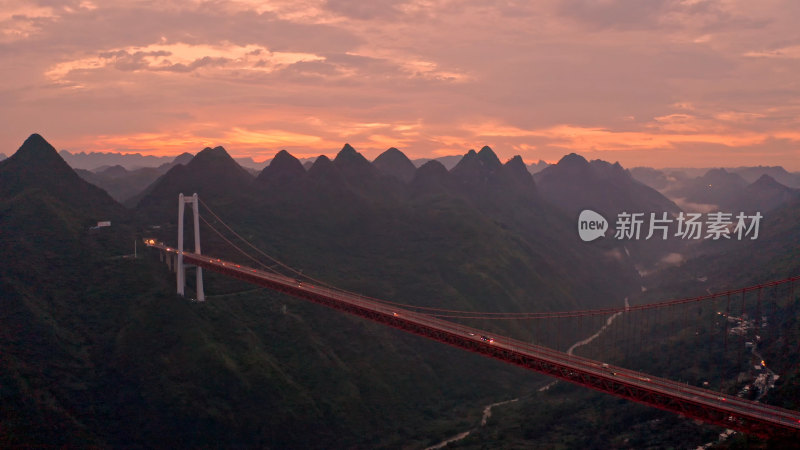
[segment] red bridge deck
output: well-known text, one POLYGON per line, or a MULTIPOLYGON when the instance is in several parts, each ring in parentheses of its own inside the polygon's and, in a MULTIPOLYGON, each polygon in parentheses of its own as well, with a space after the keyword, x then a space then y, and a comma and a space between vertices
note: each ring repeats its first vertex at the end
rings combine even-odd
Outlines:
MULTIPOLYGON (((510 363, 586 387, 713 424, 763 437, 782 435, 800 435, 800 413, 687 385, 531 344, 382 303, 363 297, 304 282, 207 256, 184 252, 184 262, 368 319, 441 342, 510 363), (492 336, 493 342, 485 341, 481 336, 492 336)), ((169 253, 177 253, 177 250, 160 244, 149 245, 169 253)))

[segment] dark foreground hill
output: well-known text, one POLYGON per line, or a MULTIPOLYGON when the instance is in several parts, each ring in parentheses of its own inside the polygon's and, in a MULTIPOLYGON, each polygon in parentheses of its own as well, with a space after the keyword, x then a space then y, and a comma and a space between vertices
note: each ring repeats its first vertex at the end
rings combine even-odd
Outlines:
MULTIPOLYGON (((544 383, 535 374, 206 272, 206 303, 176 297, 174 278, 151 252, 137 259, 125 257, 134 239, 148 236, 175 243, 177 193, 196 193, 242 236, 270 254, 312 276, 355 291, 402 303, 480 311, 537 311, 617 305, 640 283, 630 265, 576 239, 573 220, 544 201, 518 158, 501 164, 489 148, 466 154, 462 168, 450 172, 434 161, 418 169, 409 183, 376 168, 347 146, 333 161, 322 157, 305 173, 289 154, 274 158, 274 168, 254 180, 220 148, 204 150, 185 166, 176 166, 154 183, 129 213, 55 162, 37 166, 38 156, 12 169, 29 174, 4 184, 0 201, 0 298, 4 304, 0 314, 0 442, 5 446, 361 448, 390 447, 426 447, 479 422, 484 405, 533 393, 544 383), (97 216, 120 213, 110 228, 90 229, 97 216)), ((204 224, 201 230, 204 252, 253 265, 204 224)), ((549 344, 528 325, 484 321, 472 325, 549 344)), ((614 418, 613 401, 598 410, 589 402, 584 410, 614 418)), ((220 232, 225 228, 204 208, 201 214, 220 232)), ((560 330, 568 338, 585 337, 586 330, 560 330)), ((0 162, 0 174, 9 167, 0 162)))
POLYGON ((143 205, 138 209, 147 211, 157 208, 161 210, 167 209, 176 204, 178 192, 184 192, 188 195, 195 193, 208 197, 231 197, 249 189, 254 178, 232 158, 222 146, 213 148, 206 148, 193 157, 188 163, 174 166, 156 180, 140 194, 130 199, 127 204, 131 206, 143 205))
POLYGON ((601 160, 588 161, 581 156, 573 153, 565 156, 556 164, 547 167, 535 175, 537 186, 542 197, 564 212, 576 223, 581 212, 586 209, 600 213, 609 221, 609 230, 604 241, 597 244, 615 249, 620 254, 630 255, 636 263, 648 268, 659 265, 667 254, 683 252, 684 243, 675 239, 646 239, 651 213, 661 219, 664 213, 673 218, 681 211, 678 206, 656 190, 634 179, 629 172, 617 163, 612 164, 601 160), (620 213, 642 213, 643 226, 639 238, 618 240, 614 238, 617 218, 620 213))
POLYGON ((621 211, 648 212, 652 211, 676 213, 680 210, 674 203, 653 189, 637 181, 624 169, 618 163, 612 164, 600 160, 588 161, 578 154, 565 155, 557 164, 548 167, 537 174, 536 178, 540 191, 545 198, 575 217, 582 210, 588 208, 607 215, 614 215, 621 211))
POLYGON ((116 219, 122 217, 123 209, 103 190, 81 179, 64 161, 53 147, 38 134, 32 134, 11 157, 0 163, 0 196, 7 200, 36 191, 55 200, 73 205, 74 209, 89 216, 94 220, 116 219))
MULTIPOLYGON (((207 273, 208 303, 199 304, 174 296, 174 278, 152 253, 131 259, 133 240, 155 230, 174 243, 176 192, 197 192, 245 236, 308 273, 362 292, 411 303, 498 310, 571 308, 584 302, 617 303, 626 287, 597 271, 604 262, 579 259, 585 253, 576 246, 560 252, 526 236, 522 221, 510 216, 495 216, 460 191, 411 193, 398 187, 399 180, 373 172, 351 151, 309 173, 307 181, 278 189, 259 186, 220 149, 207 149, 185 166, 176 166, 152 186, 131 215, 100 190, 79 179, 37 135, 0 167, 2 186, 0 201, 0 250, 4 256, 0 269, 0 382, 3 398, 0 439, 4 446, 249 446, 287 448, 328 448, 427 445, 478 419, 483 405, 537 387, 538 379, 534 374, 273 293, 207 273), (576 270, 585 272, 600 285, 570 279, 576 270), (110 216, 113 226, 93 230, 91 225, 110 216), (390 187, 387 194, 368 190, 385 183, 390 187)), ((203 228, 204 251, 237 258, 209 229, 203 228)), ((488 323, 489 328, 505 333, 515 327, 488 323)), ((560 249, 569 239, 541 240, 560 249)))

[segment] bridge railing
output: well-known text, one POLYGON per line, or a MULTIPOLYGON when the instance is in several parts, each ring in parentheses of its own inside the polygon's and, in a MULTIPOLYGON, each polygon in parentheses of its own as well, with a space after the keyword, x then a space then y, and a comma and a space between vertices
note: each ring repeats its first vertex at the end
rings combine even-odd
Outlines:
MULTIPOLYGON (((657 392, 670 396, 679 395, 685 400, 713 406, 723 410, 734 411, 780 423, 794 429, 800 429, 800 413, 786 410, 733 396, 729 397, 713 391, 653 376, 562 352, 442 319, 381 302, 375 299, 307 282, 203 255, 185 252, 184 257, 187 261, 218 267, 252 277, 256 277, 282 286, 291 292, 309 293, 374 312, 457 336, 461 339, 473 341, 481 345, 491 345, 509 352, 535 357, 598 377, 657 392)), ((151 246, 170 252, 178 251, 159 244, 151 246)))

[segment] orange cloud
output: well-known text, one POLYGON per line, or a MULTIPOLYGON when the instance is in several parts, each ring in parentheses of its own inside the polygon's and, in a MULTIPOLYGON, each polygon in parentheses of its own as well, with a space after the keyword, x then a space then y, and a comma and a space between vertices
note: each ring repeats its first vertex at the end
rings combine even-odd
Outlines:
POLYGON ((599 127, 584 127, 566 124, 540 129, 527 130, 511 126, 490 123, 464 128, 473 131, 476 136, 483 138, 496 138, 500 137, 513 138, 545 138, 549 144, 576 151, 638 150, 676 148, 685 143, 698 143, 717 144, 733 147, 751 146, 760 144, 771 138, 778 138, 800 141, 800 132, 789 131, 764 133, 729 129, 711 122, 704 127, 692 116, 683 114, 674 114, 656 118, 655 122, 646 125, 654 131, 620 131, 599 127))
POLYGON ((194 45, 178 42, 176 43, 161 43, 144 46, 133 46, 102 51, 98 55, 74 59, 55 64, 45 72, 45 76, 54 81, 61 81, 68 78, 69 74, 76 70, 88 71, 102 69, 108 67, 123 67, 127 70, 139 70, 187 72, 200 68, 215 68, 219 71, 237 71, 270 72, 300 62, 325 60, 323 57, 308 53, 290 52, 274 52, 263 46, 249 44, 242 46, 224 42, 217 45, 194 45))
POLYGON ((237 127, 226 133, 224 140, 239 148, 251 148, 255 147, 259 148, 270 147, 293 146, 314 146, 324 141, 318 136, 311 135, 275 129, 265 130, 250 130, 237 127))

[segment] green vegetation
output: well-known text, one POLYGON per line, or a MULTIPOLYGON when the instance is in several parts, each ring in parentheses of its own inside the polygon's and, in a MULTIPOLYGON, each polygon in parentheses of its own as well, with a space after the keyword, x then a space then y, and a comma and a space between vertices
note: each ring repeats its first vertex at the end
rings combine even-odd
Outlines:
MULTIPOLYGON (((139 197, 136 210, 127 211, 64 167, 52 148, 33 136, 14 157, 0 164, 0 401, 0 446, 68 446, 159 447, 236 446, 284 448, 423 447, 475 426, 484 405, 519 396, 521 402, 498 409, 488 425, 457 445, 516 447, 661 447, 691 444, 717 432, 660 412, 560 384, 546 393, 536 393, 544 380, 536 374, 207 272, 207 302, 200 304, 174 295, 174 277, 151 251, 130 259, 134 240, 145 235, 175 242, 177 192, 197 193, 243 236, 265 251, 315 277, 358 292, 404 303, 480 311, 545 311, 618 305, 639 283, 633 268, 605 256, 606 247, 579 243, 570 220, 540 199, 512 162, 501 166, 485 148, 454 174, 429 172, 440 179, 403 183, 367 168, 353 151, 321 165, 302 178, 276 183, 244 177, 222 149, 207 149, 186 166, 176 166, 139 197), (112 219, 112 227, 92 229, 97 220, 112 219)), ((252 264, 203 226, 203 252, 252 264)), ((685 278, 696 270, 686 266, 662 279, 675 293, 698 292, 685 278)), ((529 340, 536 337, 529 324, 474 323, 529 340)), ((665 358, 685 358, 680 338, 658 351, 665 358)), ((790 257, 778 251, 774 266, 764 264, 764 273, 775 273, 790 257)), ((783 389, 790 395, 797 389, 797 376, 789 376, 783 389)), ((575 340, 586 330, 564 330, 562 340, 575 340)), ((772 356, 782 350, 777 347, 763 349, 772 356)), ((797 327, 788 317, 780 326, 797 327)), ((653 369, 664 361, 654 357, 653 369)))

